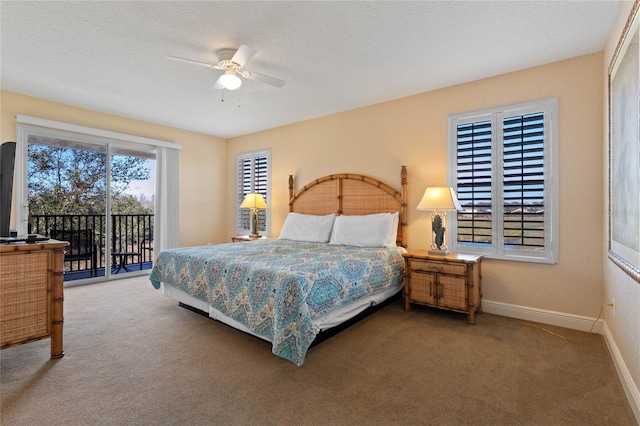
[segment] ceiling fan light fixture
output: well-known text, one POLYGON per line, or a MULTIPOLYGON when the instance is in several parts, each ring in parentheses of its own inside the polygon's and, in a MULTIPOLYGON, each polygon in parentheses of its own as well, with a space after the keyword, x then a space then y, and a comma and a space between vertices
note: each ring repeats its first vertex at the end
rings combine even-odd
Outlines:
POLYGON ((220 77, 220 82, 225 89, 230 90, 236 90, 241 86, 242 82, 240 78, 234 73, 229 73, 227 72, 220 77))

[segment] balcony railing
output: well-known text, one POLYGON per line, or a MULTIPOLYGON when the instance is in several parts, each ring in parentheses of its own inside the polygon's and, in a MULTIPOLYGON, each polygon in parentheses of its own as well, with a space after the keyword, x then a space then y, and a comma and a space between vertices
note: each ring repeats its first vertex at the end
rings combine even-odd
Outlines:
POLYGON ((97 276, 104 276, 107 267, 106 254, 106 247, 108 242, 111 253, 111 263, 112 273, 119 273, 134 270, 150 269, 153 258, 153 240, 154 214, 120 214, 111 216, 111 236, 110 241, 106 241, 106 217, 102 215, 34 215, 30 217, 29 233, 34 233, 68 241, 70 245, 67 249, 67 254, 65 258, 65 280, 69 280, 97 276))

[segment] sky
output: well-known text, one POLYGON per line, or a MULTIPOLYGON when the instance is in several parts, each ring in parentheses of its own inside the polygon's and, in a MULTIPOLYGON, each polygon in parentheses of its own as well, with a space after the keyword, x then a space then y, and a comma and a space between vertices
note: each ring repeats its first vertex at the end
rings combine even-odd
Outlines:
POLYGON ((150 169, 150 179, 141 181, 139 180, 132 181, 129 185, 128 189, 124 192, 135 196, 143 194, 148 198, 155 194, 156 170, 155 164, 155 160, 151 159, 145 162, 145 166, 150 169))

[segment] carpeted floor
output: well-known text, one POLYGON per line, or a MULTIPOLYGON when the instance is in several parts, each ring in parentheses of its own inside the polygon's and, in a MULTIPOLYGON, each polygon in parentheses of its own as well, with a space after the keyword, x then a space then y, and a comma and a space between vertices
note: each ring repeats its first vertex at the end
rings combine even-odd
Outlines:
POLYGON ((465 315, 417 307, 406 313, 399 300, 311 349, 302 368, 271 354, 269 344, 182 308, 153 289, 146 276, 65 289, 64 358, 49 361, 49 339, 0 351, 1 425, 419 425, 637 425, 601 336, 486 314, 477 316, 477 326, 467 326, 465 315))

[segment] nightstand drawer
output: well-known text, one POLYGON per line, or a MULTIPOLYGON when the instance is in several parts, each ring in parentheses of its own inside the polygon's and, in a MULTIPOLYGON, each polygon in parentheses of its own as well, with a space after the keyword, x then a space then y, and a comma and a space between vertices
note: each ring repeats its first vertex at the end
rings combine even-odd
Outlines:
POLYGON ((417 270, 429 272, 449 274, 456 275, 466 275, 467 271, 467 267, 465 264, 461 264, 449 263, 425 260, 419 259, 409 258, 409 269, 413 270, 417 270))

